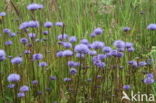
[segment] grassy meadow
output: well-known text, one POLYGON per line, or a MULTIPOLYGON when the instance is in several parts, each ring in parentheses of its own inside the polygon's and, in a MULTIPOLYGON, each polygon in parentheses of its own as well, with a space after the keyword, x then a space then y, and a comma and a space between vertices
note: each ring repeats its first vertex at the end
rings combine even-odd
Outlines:
POLYGON ((130 97, 132 91, 139 94, 152 94, 156 97, 156 81, 155 83, 156 75, 156 29, 156 0, 1 0, 0 5, 0 92, 0 103, 155 103, 155 101, 148 101, 145 97, 143 101, 134 101, 125 99, 121 99, 123 95, 123 91, 127 93, 130 97), (40 9, 35 9, 39 6, 28 7, 33 3, 41 4, 40 9), (3 12, 7 13, 4 15, 1 13, 3 12))

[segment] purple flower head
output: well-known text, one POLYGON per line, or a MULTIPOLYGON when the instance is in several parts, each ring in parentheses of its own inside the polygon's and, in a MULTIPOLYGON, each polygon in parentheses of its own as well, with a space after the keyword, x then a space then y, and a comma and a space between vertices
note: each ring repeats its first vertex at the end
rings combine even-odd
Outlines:
POLYGON ((95 30, 94 28, 94 33, 97 35, 99 35, 103 33, 103 29, 101 28, 96 28, 95 30))
POLYGON ((125 42, 121 40, 117 40, 112 44, 117 48, 124 48, 125 46, 125 42))
POLYGON ((5 28, 4 30, 3 28, 3 33, 9 34, 10 32, 11 34, 11 30, 7 28, 5 28))
POLYGON ((43 7, 43 5, 34 3, 30 4, 27 6, 27 9, 32 11, 42 9, 43 7))
POLYGON ((123 89, 127 90, 131 89, 131 86, 129 85, 125 85, 124 84, 123 89))
POLYGON ((154 78, 154 77, 153 73, 148 73, 147 75, 146 73, 146 78, 154 78))
POLYGON ((112 51, 112 48, 110 47, 105 46, 102 51, 106 53, 108 53, 112 51))
POLYGON ((21 64, 23 62, 23 58, 21 57, 13 57, 15 58, 11 59, 11 63, 14 64, 21 64))
POLYGON ((44 25, 44 27, 49 28, 53 26, 53 23, 48 21, 49 22, 45 22, 44 25))
POLYGON ((20 98, 25 97, 25 93, 21 92, 17 94, 17 98, 18 97, 20 98))
POLYGON ((10 84, 6 87, 10 88, 14 88, 15 86, 15 84, 10 84))
POLYGON ((28 27, 35 28, 39 27, 39 22, 37 21, 29 21, 28 23, 28 27))
POLYGON ((88 47, 89 46, 87 46, 84 44, 79 44, 75 46, 74 51, 81 54, 86 54, 90 51, 88 47))
POLYGON ((9 36, 12 37, 16 36, 16 33, 11 32, 10 31, 9 36))
POLYGON ((36 34, 34 33, 30 33, 28 34, 29 38, 33 38, 32 39, 36 37, 36 34))
POLYGON ((62 22, 56 22, 55 25, 61 27, 65 26, 64 25, 64 23, 62 22))
POLYGON ((79 58, 84 58, 85 56, 85 54, 80 53, 76 53, 76 57, 79 58))
POLYGON ((58 35, 57 39, 58 37, 58 40, 64 40, 68 39, 68 35, 66 34, 62 34, 58 35))
POLYGON ((117 51, 120 52, 124 52, 125 50, 125 48, 117 48, 117 51))
POLYGON ((156 24, 149 24, 147 27, 148 30, 156 30, 156 24))
POLYGON ((21 38, 20 41, 23 45, 24 44, 28 43, 28 39, 26 38, 21 38))
POLYGON ((8 41, 6 41, 5 44, 6 45, 10 46, 11 45, 14 43, 10 40, 8 41))
POLYGON ((142 61, 137 64, 141 67, 147 66, 146 65, 148 64, 144 61, 142 61))
POLYGON ((69 50, 64 50, 63 52, 63 56, 72 56, 73 55, 73 51, 69 50))
POLYGON ((69 42, 73 43, 77 41, 77 38, 74 36, 70 37, 69 38, 69 42))
POLYGON ((88 40, 87 39, 83 39, 79 42, 82 44, 89 44, 88 40))
POLYGON ((132 52, 135 51, 135 48, 131 47, 127 49, 128 52, 132 52))
POLYGON ((124 27, 122 30, 125 32, 127 32, 131 30, 131 28, 129 27, 124 27))
POLYGON ((64 78, 64 82, 69 82, 73 79, 70 78, 64 78))
POLYGON ((6 16, 6 13, 4 12, 0 12, 0 16, 3 16, 1 17, 6 16))
POLYGON ((29 23, 27 22, 22 22, 24 23, 20 24, 19 28, 20 30, 25 29, 27 29, 29 27, 29 23))
POLYGON ((57 57, 63 57, 63 51, 58 51, 56 54, 57 57))
POLYGON ((131 65, 131 66, 136 68, 137 66, 138 68, 138 64, 137 61, 129 61, 128 64, 131 65))
POLYGON ((146 77, 147 78, 143 78, 145 79, 143 80, 145 84, 150 84, 154 83, 155 79, 154 81, 154 78, 146 77))
POLYGON ((69 61, 68 62, 68 66, 71 67, 75 67, 80 66, 80 63, 79 62, 69 61))
POLYGON ((29 91, 29 87, 25 85, 24 85, 20 87, 20 92, 25 92, 29 91))
POLYGON ((48 35, 50 33, 47 31, 43 31, 44 36, 45 35, 48 35))
POLYGON ((15 73, 11 73, 13 74, 9 74, 9 76, 7 78, 8 81, 11 82, 15 82, 20 81, 20 75, 15 73))
POLYGON ((75 68, 71 68, 70 70, 70 74, 74 75, 78 72, 77 71, 75 68))
POLYGON ((107 55, 103 54, 98 54, 97 57, 101 60, 107 58, 107 55))
POLYGON ((98 53, 94 50, 91 50, 87 53, 92 56, 93 56, 97 54, 98 53))
POLYGON ((50 78, 49 76, 50 80, 56 80, 57 79, 56 76, 50 76, 50 78))
POLYGON ((37 85, 38 84, 38 80, 34 80, 31 82, 33 85, 37 85))
POLYGON ((133 47, 133 43, 129 42, 126 42, 125 45, 126 48, 130 48, 133 47))
POLYGON ((94 60, 94 65, 100 68, 103 68, 107 65, 105 63, 100 60, 96 60, 95 62, 94 60))
POLYGON ((32 56, 33 60, 39 60, 43 59, 43 55, 39 53, 35 54, 33 54, 33 58, 32 56))
POLYGON ((100 49, 104 47, 104 43, 100 41, 96 41, 92 43, 92 48, 96 49, 100 49))
POLYGON ((48 66, 47 62, 40 62, 39 65, 40 67, 44 67, 48 66))
POLYGON ((90 37, 96 37, 96 34, 94 32, 90 34, 90 37))
POLYGON ((6 59, 6 54, 4 50, 0 50, 0 61, 2 61, 6 59))
POLYGON ((62 42, 62 45, 66 48, 72 48, 72 44, 68 42, 62 42))
POLYGON ((30 54, 32 52, 30 50, 26 50, 25 49, 24 54, 30 54))

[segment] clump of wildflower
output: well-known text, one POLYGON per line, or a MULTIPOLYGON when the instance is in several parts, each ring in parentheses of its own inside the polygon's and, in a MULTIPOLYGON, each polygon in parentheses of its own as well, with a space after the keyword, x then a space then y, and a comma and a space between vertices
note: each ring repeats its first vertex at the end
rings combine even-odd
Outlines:
POLYGON ((49 28, 53 26, 53 23, 48 21, 49 22, 45 22, 44 25, 44 27, 49 28))
POLYGON ((84 44, 79 44, 75 46, 74 51, 81 54, 86 54, 90 51, 88 47, 89 46, 87 46, 84 44))
POLYGON ((29 87, 25 85, 24 85, 20 87, 20 92, 25 92, 29 91, 29 87))
POLYGON ((4 50, 0 50, 0 61, 2 61, 6 59, 6 54, 4 50))
POLYGON ((4 17, 5 15, 6 17, 6 13, 4 12, 0 12, 0 16, 4 17))
POLYGON ((131 30, 131 28, 129 27, 124 27, 122 30, 125 32, 127 32, 131 30))
POLYGON ((151 84, 155 82, 154 77, 154 75, 150 73, 148 74, 146 74, 146 76, 143 81, 144 81, 145 84, 151 84))
POLYGON ((156 24, 149 24, 147 27, 148 30, 156 30, 156 24))
POLYGON ((40 62, 39 65, 40 67, 44 67, 48 66, 47 62, 40 62))
POLYGON ((33 60, 39 60, 43 59, 43 55, 39 53, 35 54, 33 54, 33 60))

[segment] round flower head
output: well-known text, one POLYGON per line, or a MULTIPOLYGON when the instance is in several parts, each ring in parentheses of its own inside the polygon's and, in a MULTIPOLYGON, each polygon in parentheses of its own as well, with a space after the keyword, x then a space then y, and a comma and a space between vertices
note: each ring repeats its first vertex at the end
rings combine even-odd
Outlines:
POLYGON ((141 67, 142 67, 147 65, 148 64, 144 61, 142 61, 137 64, 141 67))
POLYGON ((49 28, 53 26, 53 23, 48 21, 49 22, 45 22, 44 25, 44 27, 49 28))
POLYGON ((17 98, 18 97, 20 98, 25 97, 25 93, 21 92, 17 94, 17 98))
POLYGON ((25 85, 20 87, 20 92, 25 92, 29 91, 29 87, 25 85))
POLYGON ((11 30, 7 28, 5 28, 4 30, 3 28, 3 33, 9 34, 10 32, 11 34, 11 30))
POLYGON ((155 79, 154 81, 154 78, 146 77, 147 78, 143 78, 145 79, 143 80, 145 84, 150 84, 154 83, 155 79))
POLYGON ((29 38, 33 38, 32 39, 36 37, 36 34, 32 33, 30 33, 28 34, 29 38))
POLYGON ((90 34, 90 37, 95 37, 96 35, 94 32, 90 34))
POLYGON ((153 73, 148 73, 147 75, 146 73, 146 78, 154 78, 154 77, 153 73))
POLYGON ((27 6, 27 9, 32 11, 40 9, 44 8, 43 7, 43 5, 34 3, 30 4, 27 6))
POLYGON ((27 25, 28 27, 35 28, 39 27, 39 22, 37 21, 29 21, 27 25))
POLYGON ((57 79, 56 76, 50 76, 50 78, 49 76, 50 80, 56 80, 57 79))
POLYGON ((64 23, 62 22, 56 22, 55 25, 61 27, 65 26, 64 25, 64 23))
POLYGON ((76 57, 79 58, 84 58, 85 56, 85 54, 80 53, 76 53, 76 57))
POLYGON ((10 46, 11 45, 14 43, 10 40, 8 41, 6 41, 5 44, 6 45, 10 46))
POLYGON ((45 67, 49 65, 45 62, 40 62, 39 65, 41 67, 45 67))
POLYGON ((147 27, 148 30, 156 30, 156 24, 149 24, 147 27))
POLYGON ((89 46, 87 46, 84 44, 79 44, 75 46, 74 51, 78 53, 85 54, 86 54, 90 51, 88 47, 89 46))
POLYGON ((58 35, 57 39, 58 37, 58 40, 64 40, 68 39, 68 35, 66 34, 62 34, 58 35))
POLYGON ((33 60, 39 60, 43 59, 43 55, 39 53, 35 54, 33 54, 33 60))
POLYGON ((125 48, 117 48, 117 51, 122 52, 126 51, 125 50, 125 48))
POLYGON ((24 44, 28 43, 28 39, 26 38, 21 38, 20 41, 23 45, 24 44))
POLYGON ((5 51, 4 50, 0 50, 0 57, 5 57, 6 55, 5 51))
POLYGON ((32 52, 30 50, 26 50, 25 49, 24 54, 30 54, 32 52))
POLYGON ((22 22, 24 23, 20 24, 19 28, 20 30, 25 29, 27 29, 29 27, 29 23, 27 22, 22 22))
POLYGON ((10 84, 6 87, 10 88, 14 88, 15 86, 15 84, 10 84))
POLYGON ((6 16, 6 13, 4 12, 0 12, 0 16, 3 16, 1 17, 6 16))
POLYGON ((82 44, 89 44, 88 40, 87 39, 83 39, 79 42, 82 44))
POLYGON ((16 36, 16 33, 11 32, 10 34, 9 32, 9 36, 12 37, 16 36))
POLYGON ((125 46, 127 48, 129 48, 133 47, 133 43, 127 42, 126 41, 125 46))
POLYGON ((15 73, 11 74, 7 77, 7 79, 10 83, 11 82, 15 82, 20 81, 20 75, 15 73))
POLYGON ((77 71, 75 68, 71 68, 70 70, 70 74, 74 75, 78 72, 77 71))
POLYGON ((131 47, 127 49, 128 52, 132 52, 136 50, 132 47, 131 47))
POLYGON ((63 51, 58 51, 56 54, 57 57, 63 57, 63 51))
POLYGON ((104 47, 104 43, 100 41, 96 41, 92 43, 92 48, 96 49, 100 49, 104 47))
POLYGON ((15 58, 11 59, 11 63, 14 64, 21 64, 23 60, 21 57, 13 57, 15 58))
POLYGON ((107 55, 103 54, 98 54, 97 56, 100 60, 108 58, 107 57, 107 55))
POLYGON ((74 53, 70 50, 64 50, 63 52, 63 56, 72 56, 73 54, 74 53))
POLYGON ((95 34, 98 35, 102 34, 103 33, 103 29, 101 28, 96 28, 94 31, 95 34))
POLYGON ((128 62, 132 67, 136 67, 134 68, 138 67, 138 65, 137 61, 130 61, 128 62))
POLYGON ((47 31, 43 31, 44 36, 45 35, 48 35, 50 33, 47 31))
POLYGON ((38 84, 38 80, 34 80, 31 82, 33 85, 37 85, 38 84))
POLYGON ((100 68, 103 68, 107 65, 105 63, 99 60, 95 60, 97 61, 93 61, 94 65, 100 68))
POLYGON ((123 89, 127 90, 131 89, 131 86, 129 85, 125 85, 124 84, 123 89))
POLYGON ((122 30, 125 32, 127 32, 131 30, 131 28, 129 27, 124 27, 122 30))
POLYGON ((72 48, 72 44, 68 42, 64 42, 62 43, 65 48, 72 48))
POLYGON ((80 63, 79 62, 69 61, 68 62, 68 66, 71 67, 76 67, 80 65, 80 63))
POLYGON ((110 47, 106 47, 108 46, 104 47, 102 51, 106 53, 108 53, 112 51, 112 48, 110 47))
POLYGON ((69 78, 64 78, 65 83, 66 82, 69 82, 73 79, 69 78))
POLYGON ((73 43, 77 41, 77 38, 74 36, 70 37, 69 38, 69 42, 73 43))
POLYGON ((98 53, 94 50, 91 50, 87 53, 92 56, 93 56, 97 54, 98 53))
POLYGON ((121 40, 117 40, 112 44, 117 48, 124 48, 125 46, 125 42, 121 40))

